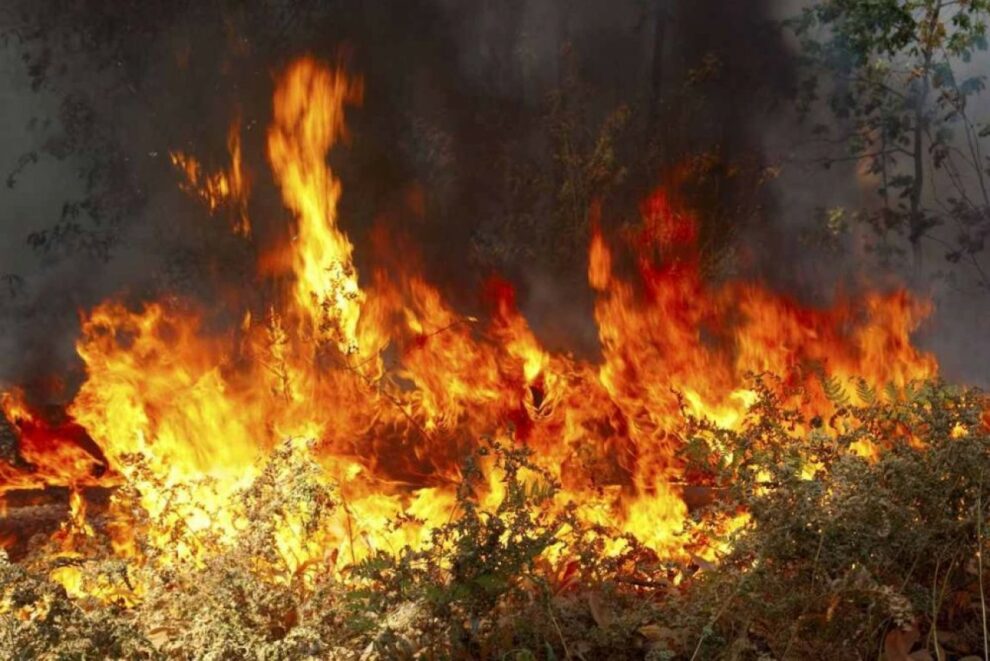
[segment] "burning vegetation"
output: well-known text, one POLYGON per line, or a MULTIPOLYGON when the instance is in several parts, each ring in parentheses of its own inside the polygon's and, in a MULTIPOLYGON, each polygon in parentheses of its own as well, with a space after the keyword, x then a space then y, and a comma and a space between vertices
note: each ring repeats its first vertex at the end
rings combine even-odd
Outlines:
POLYGON ((359 275, 351 242, 336 221, 342 185, 327 163, 328 152, 346 136, 345 111, 363 99, 361 79, 312 58, 300 58, 278 75, 266 137, 268 162, 292 222, 291 241, 258 246, 247 211, 251 177, 241 159, 240 122, 231 123, 229 169, 211 174, 191 154, 171 154, 183 187, 256 249, 264 303, 235 310, 239 322, 218 328, 196 301, 171 298, 133 307, 112 299, 84 312, 77 351, 87 369, 85 381, 57 422, 33 408, 20 389, 3 393, 0 403, 14 441, 0 468, 6 558, 0 559, 0 647, 5 657, 425 658, 843 658, 883 646, 889 659, 905 659, 924 634, 929 648, 980 654, 986 644, 983 566, 988 420, 980 394, 940 384, 936 360, 910 341, 929 305, 902 290, 843 297, 826 309, 809 308, 756 282, 703 278, 697 224, 674 191, 660 187, 644 197, 636 230, 608 237, 593 219, 587 270, 602 353, 592 360, 545 349, 517 307, 512 285, 494 277, 485 285, 486 318, 460 315, 387 237, 380 237, 377 267, 359 275))

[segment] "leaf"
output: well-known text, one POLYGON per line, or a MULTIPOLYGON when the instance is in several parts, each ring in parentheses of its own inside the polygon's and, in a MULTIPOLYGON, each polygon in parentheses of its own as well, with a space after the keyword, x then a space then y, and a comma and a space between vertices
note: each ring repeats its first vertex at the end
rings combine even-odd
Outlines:
POLYGON ((554 586, 554 593, 558 594, 577 581, 579 577, 580 564, 576 561, 570 561, 565 564, 563 571, 560 572, 554 586))
POLYGON ((481 574, 475 578, 475 582, 481 589, 490 594, 497 594, 503 591, 506 586, 505 580, 501 577, 491 574, 481 574))
POLYGON ((986 86, 986 82, 984 76, 974 76, 962 81, 959 86, 960 93, 966 96, 983 91, 986 86))
POLYGON ((683 627, 672 628, 654 623, 641 626, 637 631, 649 644, 648 648, 659 651, 666 651, 683 648, 694 643, 693 634, 683 627))
POLYGON ((936 633, 936 640, 939 645, 946 646, 952 649, 965 649, 965 637, 958 633, 953 631, 947 631, 939 629, 936 633))
POLYGON ((826 396, 831 402, 837 406, 846 406, 849 402, 849 396, 839 379, 835 377, 822 376, 819 377, 821 385, 826 396))
POLYGON ((856 380, 856 391, 860 401, 867 405, 873 405, 876 401, 876 390, 863 378, 861 377, 856 380))
POLYGON ((886 657, 886 661, 919 661, 910 657, 910 651, 914 644, 920 640, 920 634, 915 626, 912 624, 901 628, 896 628, 889 631, 885 637, 884 642, 884 652, 886 657))
POLYGON ((691 556, 691 561, 699 567, 702 571, 706 571, 713 572, 717 570, 717 566, 705 559, 693 553, 689 555, 691 556))
POLYGON ((148 632, 147 637, 149 641, 156 649, 160 649, 171 640, 175 640, 182 631, 170 626, 158 626, 153 628, 148 632))
POLYGON ((670 632, 670 630, 655 624, 649 624, 643 626, 638 629, 638 633, 651 642, 658 642, 664 640, 670 632))
POLYGON ((589 610, 595 622, 599 628, 606 628, 610 625, 612 620, 611 613, 607 610, 602 602, 600 594, 596 592, 590 592, 587 597, 589 610))

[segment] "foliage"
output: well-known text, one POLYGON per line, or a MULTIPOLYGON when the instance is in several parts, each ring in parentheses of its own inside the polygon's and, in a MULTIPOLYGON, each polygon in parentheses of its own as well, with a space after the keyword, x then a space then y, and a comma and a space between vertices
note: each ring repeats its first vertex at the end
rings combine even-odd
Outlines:
MULTIPOLYGON (((634 203, 643 187, 665 186, 699 216, 700 248, 704 271, 719 278, 732 269, 734 240, 760 217, 767 185, 779 172, 763 163, 756 150, 730 143, 721 136, 726 119, 715 112, 722 102, 719 96, 731 82, 731 70, 711 51, 685 64, 683 76, 652 106, 643 99, 611 105, 600 102, 609 95, 583 78, 570 48, 565 46, 560 57, 561 81, 544 99, 540 121, 528 138, 540 147, 536 155, 528 142, 507 144, 499 160, 498 212, 474 234, 474 251, 485 263, 495 263, 502 272, 517 262, 529 266, 537 259, 546 268, 584 277, 589 230, 593 222, 635 225, 639 213, 634 203)), ((742 141, 742 132, 731 141, 742 141)))
MULTIPOLYGON (((240 2, 228 1, 206 4, 177 0, 122 0, 113 2, 62 0, 12 0, 0 8, 0 46, 20 62, 32 92, 41 96, 40 109, 51 103, 53 112, 31 117, 24 130, 37 136, 36 146, 25 153, 10 155, 17 160, 4 175, 6 188, 15 188, 29 169, 48 158, 66 163, 79 186, 79 194, 64 194, 58 217, 26 238, 29 247, 49 259, 82 255, 107 262, 119 247, 129 226, 139 217, 160 176, 172 175, 164 149, 187 142, 189 127, 175 108, 167 108, 168 94, 161 89, 170 75, 183 72, 185 111, 201 119, 206 112, 190 89, 195 87, 190 76, 210 76, 214 67, 202 66, 191 75, 184 62, 194 55, 193 48, 209 48, 209 58, 199 58, 199 62, 220 62, 229 57, 243 57, 246 50, 233 48, 218 57, 217 38, 231 40, 236 31, 251 32, 258 50, 285 48, 292 38, 306 38, 316 17, 325 15, 327 8, 308 0, 269 0, 252 4, 250 12, 240 2), (206 45, 190 43, 197 30, 209 27, 215 35, 206 45), (186 27, 187 33, 177 38, 176 28, 186 27), (169 122, 160 118, 175 113, 169 122)), ((197 84, 216 93, 216 81, 201 82, 197 84)))
POLYGON ((5 294, 5 298, 14 299, 17 295, 22 292, 24 285, 24 279, 17 274, 11 273, 0 274, 0 290, 5 294))
POLYGON ((550 268, 565 269, 583 265, 591 221, 590 212, 594 202, 609 199, 629 174, 618 152, 628 134, 632 111, 624 103, 603 112, 595 106, 595 89, 580 77, 572 55, 565 50, 561 64, 565 71, 560 85, 547 94, 541 107, 536 129, 541 153, 534 155, 527 144, 508 145, 500 160, 501 180, 498 194, 500 209, 494 223, 481 227, 474 237, 474 250, 485 260, 507 263, 536 259, 547 260, 550 268))
POLYGON ((145 659, 155 657, 154 647, 129 621, 123 612, 113 606, 88 612, 70 599, 62 587, 7 561, 6 554, 0 553, 0 584, 3 590, 3 607, 0 611, 0 648, 5 658, 20 660, 51 658, 88 658, 107 657, 145 659), (11 616, 11 610, 27 616, 20 618, 11 616))
POLYGON ((396 557, 382 551, 355 566, 351 574, 363 585, 361 589, 348 594, 349 606, 370 619, 356 619, 358 626, 374 622, 380 612, 405 612, 424 624, 415 645, 380 632, 374 642, 386 657, 398 652, 395 648, 400 642, 412 649, 453 649, 457 655, 476 656, 495 624, 490 617, 505 601, 520 598, 524 584, 531 581, 534 562, 554 542, 561 524, 541 510, 556 490, 546 475, 529 462, 525 452, 493 444, 495 470, 501 474, 506 495, 492 511, 483 510, 477 501, 476 491, 484 484, 484 475, 477 461, 490 454, 487 450, 467 463, 458 496, 459 516, 449 524, 433 531, 431 544, 424 550, 403 549, 396 557), (536 481, 525 480, 524 473, 532 473, 536 481))
POLYGON ((900 252, 895 236, 907 237, 918 266, 924 241, 936 242, 949 262, 966 264, 982 287, 990 286, 980 260, 990 228, 990 160, 985 152, 985 140, 990 134, 986 119, 974 116, 974 108, 987 83, 984 75, 970 64, 976 53, 987 49, 986 23, 990 15, 990 4, 981 0, 954 3, 941 0, 818 0, 787 23, 798 38, 807 75, 799 87, 799 107, 806 115, 823 104, 837 121, 835 129, 825 122, 815 126, 814 132, 827 151, 822 160, 826 168, 839 161, 855 161, 880 198, 881 206, 856 214, 880 239, 874 247, 888 260, 900 252))
MULTIPOLYGON (((124 68, 124 61, 134 63, 139 30, 131 29, 143 15, 160 18, 172 15, 168 7, 159 3, 74 3, 57 1, 45 3, 11 2, 4 10, 0 44, 22 61, 32 92, 49 92, 57 108, 53 118, 32 118, 25 129, 46 136, 35 149, 19 155, 13 168, 6 175, 6 188, 14 188, 25 171, 46 157, 70 163, 82 188, 80 197, 65 199, 59 216, 52 225, 29 235, 27 244, 42 254, 60 256, 81 253, 106 261, 119 238, 121 227, 142 205, 145 197, 135 177, 127 149, 116 134, 114 109, 136 94, 138 67, 124 68)), ((142 39, 150 38, 150 30, 140 30, 142 39)))
POLYGON ((856 658, 872 658, 886 645, 887 658, 899 658, 892 649, 904 638, 918 639, 918 646, 943 659, 947 648, 956 654, 983 653, 986 642, 982 556, 990 490, 990 436, 982 419, 984 402, 976 394, 930 382, 880 394, 857 381, 848 389, 834 382, 825 389, 843 402, 832 418, 804 423, 768 386, 760 386, 760 400, 750 411, 746 426, 739 434, 695 424, 691 455, 720 491, 719 508, 744 508, 750 518, 717 570, 697 580, 683 606, 705 625, 698 645, 702 658, 856 658), (720 453, 698 451, 718 446, 720 453))
MULTIPOLYGON (((200 536, 199 561, 181 554, 190 531, 175 526, 170 561, 122 567, 94 543, 79 560, 88 579, 119 587, 121 598, 73 598, 45 575, 55 569, 50 548, 16 564, 0 558, 0 652, 6 658, 230 658, 735 659, 876 658, 877 650, 902 661, 913 646, 941 655, 982 654, 987 642, 982 558, 990 490, 990 441, 983 395, 933 382, 874 390, 861 381, 826 380, 823 388, 838 405, 830 419, 805 420, 789 406, 795 394, 766 376, 752 386, 758 397, 739 432, 718 428, 708 421, 688 418, 682 454, 693 480, 718 496, 694 512, 685 534, 707 537, 712 548, 724 549, 714 562, 698 558, 665 561, 612 529, 583 526, 568 511, 550 510, 559 488, 524 449, 489 441, 465 463, 454 516, 422 548, 376 553, 335 575, 322 563, 296 566, 275 548, 279 522, 295 516, 314 537, 340 502, 301 443, 278 446, 252 485, 240 493, 250 523, 235 538, 200 536), (122 588, 134 582, 147 587, 139 599, 122 588), (489 499, 491 476, 496 476, 498 499, 489 499)), ((134 490, 123 487, 116 497, 136 514, 129 524, 138 538, 147 533, 148 513, 139 511, 134 490)), ((130 475, 140 482, 140 458, 134 457, 130 475)))

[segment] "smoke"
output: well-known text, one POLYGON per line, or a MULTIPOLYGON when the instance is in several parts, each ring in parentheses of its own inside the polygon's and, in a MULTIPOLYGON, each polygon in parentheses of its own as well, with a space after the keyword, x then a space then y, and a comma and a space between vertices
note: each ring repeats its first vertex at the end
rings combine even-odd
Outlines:
MULTIPOLYGON (((59 216, 63 195, 68 198, 79 192, 80 187, 70 164, 45 159, 37 165, 32 173, 15 187, 3 191, 0 207, 0 279, 0 341, 0 389, 5 382, 39 364, 47 365, 67 360, 72 348, 71 319, 54 312, 56 305, 38 305, 40 272, 47 267, 28 247, 27 241, 30 233, 42 230, 48 219, 59 216)), ((49 95, 32 93, 13 53, 8 49, 3 51, 0 62, 0 153, 5 155, 3 166, 5 172, 14 168, 17 156, 35 149, 33 137, 27 128, 34 117, 53 114, 58 105, 49 95)))
MULTIPOLYGON (((801 122, 793 105, 783 104, 774 113, 754 117, 754 132, 761 137, 761 148, 768 162, 781 165, 780 176, 771 187, 774 206, 771 223, 750 234, 749 242, 771 257, 762 261, 762 272, 768 280, 810 302, 827 303, 838 293, 853 293, 867 287, 885 289, 907 286, 933 303, 932 313, 915 337, 918 345, 938 356, 942 375, 948 380, 985 387, 990 386, 990 353, 984 330, 990 323, 990 291, 974 286, 972 274, 947 262, 945 245, 934 240, 923 244, 923 272, 918 272, 909 258, 883 262, 865 247, 876 238, 868 228, 850 222, 849 235, 842 237, 837 246, 824 248, 823 215, 842 211, 847 221, 854 210, 876 208, 880 202, 876 184, 858 174, 855 162, 835 162, 826 170, 820 157, 827 152, 810 130, 817 123, 839 128, 827 108, 817 107, 801 122)), ((809 0, 776 0, 770 7, 770 17, 777 20, 797 16, 809 0)), ((990 67, 990 52, 977 52, 970 63, 963 63, 956 72, 959 79, 982 74, 990 67)), ((990 95, 971 96, 968 111, 972 117, 990 117, 990 95)), ((785 59, 793 62, 797 52, 796 40, 784 33, 785 59)), ((953 227, 943 227, 933 230, 941 241, 954 241, 953 227)), ((925 189, 923 202, 932 207, 939 206, 934 186, 925 189)), ((985 270, 990 266, 990 253, 977 257, 985 270)))
MULTIPOLYGON (((132 15, 126 7, 105 9, 118 26, 110 64, 94 50, 58 48, 58 44, 8 44, 1 62, 0 149, 4 171, 16 170, 18 156, 36 149, 40 160, 21 171, 13 188, 3 190, 0 272, 19 275, 16 295, 0 293, 0 387, 36 375, 77 371, 71 344, 78 332, 78 312, 116 294, 135 302, 167 292, 197 296, 223 317, 225 292, 251 280, 252 251, 229 236, 223 223, 179 190, 166 153, 179 148, 210 164, 223 165, 227 125, 239 115, 253 190, 250 212, 259 243, 287 240, 287 217, 265 163, 264 144, 273 75, 293 57, 305 53, 342 62, 367 82, 364 105, 348 112, 352 140, 330 156, 344 186, 340 224, 356 243, 359 270, 368 273, 374 227, 386 226, 391 236, 405 235, 420 254, 428 278, 440 284, 458 307, 471 313, 481 281, 496 271, 519 285, 522 308, 540 335, 551 347, 593 352, 595 337, 582 257, 586 225, 567 225, 556 211, 552 186, 530 200, 525 185, 555 168, 555 145, 547 137, 549 96, 576 76, 588 91, 578 113, 593 131, 621 104, 631 107, 631 118, 614 145, 620 159, 652 164, 629 168, 605 200, 603 221, 617 225, 635 218, 635 202, 660 180, 659 161, 673 162, 689 150, 718 146, 721 161, 787 162, 776 185, 756 199, 746 199, 748 183, 721 170, 697 196, 702 215, 714 222, 729 209, 751 208, 749 224, 720 233, 737 237, 743 269, 811 301, 820 301, 840 283, 854 287, 867 256, 825 257, 798 241, 819 208, 860 203, 853 172, 836 170, 827 175, 799 164, 802 127, 788 113, 785 93, 794 85, 793 63, 784 40, 769 23, 796 3, 781 2, 536 0, 466 3, 450 0, 307 3, 270 1, 243 4, 152 3, 132 15), (112 179, 101 184, 109 208, 126 193, 139 202, 97 228, 113 232, 109 258, 82 250, 39 252, 27 246, 28 235, 58 224, 64 204, 91 194, 80 176, 92 166, 92 155, 109 146, 115 150, 112 179), (61 152, 50 147, 64 137, 64 100, 71 95, 84 99, 94 116, 92 126, 61 152), (47 80, 37 92, 20 56, 52 45, 47 80), (695 85, 706 103, 682 108, 682 91, 707 69, 715 78, 695 85), (579 248, 574 258, 554 261, 550 255, 568 241, 579 248), (654 141, 666 147, 660 158, 635 160, 654 141)), ((954 346, 967 344, 958 301, 945 297, 938 309, 929 343, 947 358, 950 375, 975 381, 980 370, 953 360, 954 346)), ((51 35, 72 44, 73 21, 101 21, 101 17, 55 17, 51 35)), ((875 280, 889 276, 874 268, 875 280)))

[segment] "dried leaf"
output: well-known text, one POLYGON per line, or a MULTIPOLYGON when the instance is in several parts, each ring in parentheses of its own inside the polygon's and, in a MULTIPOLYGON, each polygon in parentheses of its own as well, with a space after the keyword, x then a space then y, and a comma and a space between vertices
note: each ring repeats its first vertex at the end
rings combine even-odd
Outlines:
POLYGON ((936 633, 936 640, 941 645, 947 646, 958 651, 968 651, 964 649, 966 645, 964 637, 958 633, 953 631, 948 631, 938 630, 936 633))
POLYGON ((554 587, 554 593, 558 594, 577 582, 580 577, 579 570, 581 565, 576 560, 566 563, 558 578, 554 587))
POLYGON ((667 639, 672 632, 670 629, 654 624, 648 624, 639 628, 638 631, 643 637, 652 642, 658 642, 667 639))
POLYGON ((888 632, 884 640, 884 650, 887 661, 920 661, 910 656, 910 651, 914 644, 920 640, 920 634, 914 625, 909 625, 905 627, 893 629, 888 632))
POLYGON ((590 592, 587 597, 589 609, 594 620, 598 627, 603 628, 607 628, 611 622, 611 615, 607 610, 602 603, 601 596, 596 592, 590 592))
POLYGON ((149 641, 156 649, 161 649, 163 645, 176 636, 178 632, 174 628, 165 626, 160 626, 152 629, 148 632, 147 637, 149 641))
POLYGON ((697 555, 692 553, 690 557, 692 562, 701 569, 699 570, 713 572, 718 568, 713 563, 697 555))

